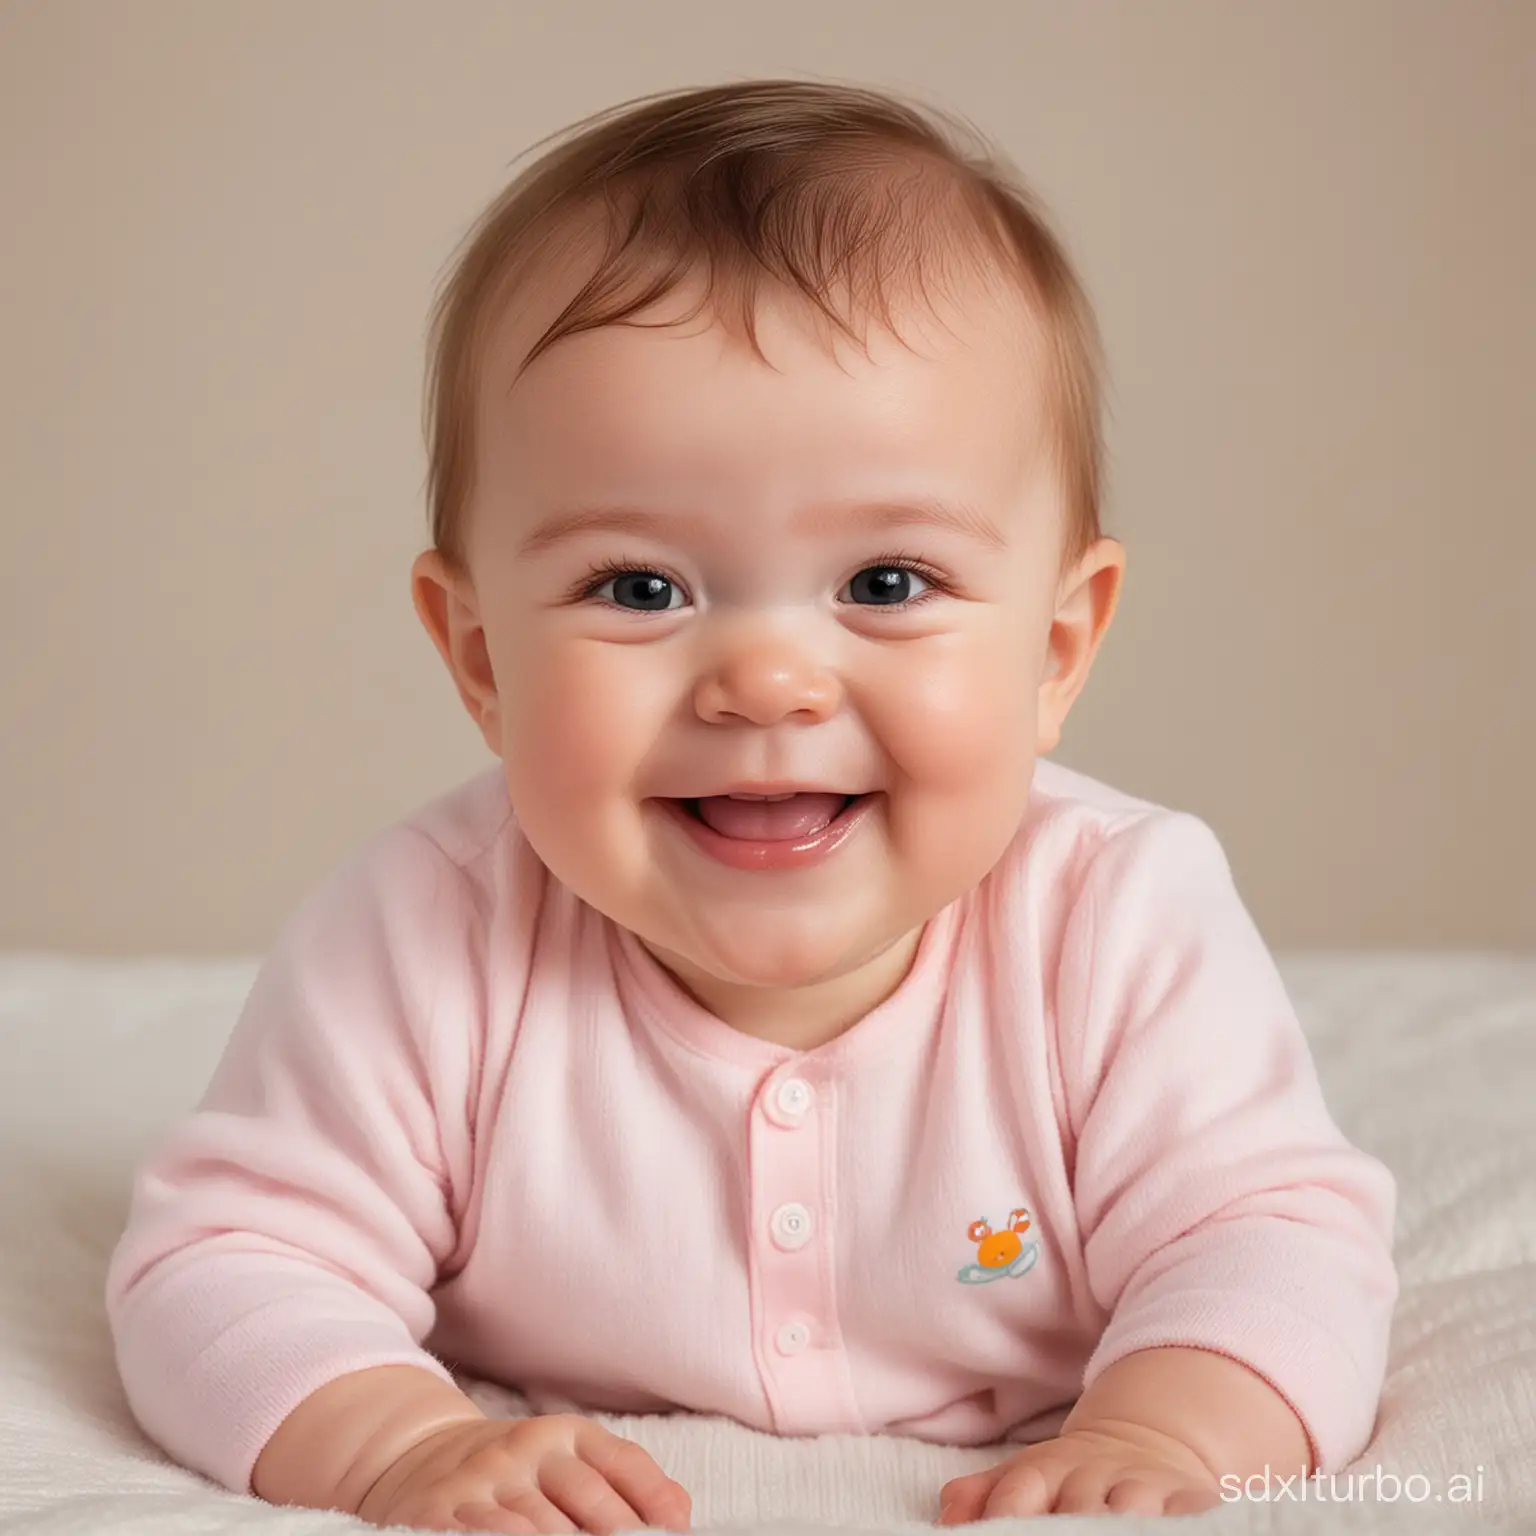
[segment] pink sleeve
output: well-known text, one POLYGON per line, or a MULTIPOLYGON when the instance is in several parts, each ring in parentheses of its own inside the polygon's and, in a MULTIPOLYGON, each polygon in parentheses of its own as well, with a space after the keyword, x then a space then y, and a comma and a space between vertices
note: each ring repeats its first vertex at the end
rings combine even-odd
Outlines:
POLYGON ((1287 1400, 1304 1424, 1320 1471, 1337 1470, 1364 1450, 1374 1427, 1398 1282, 1391 1255, 1396 1186, 1385 1165, 1349 1144, 1328 1115, 1304 1036, 1277 969, 1233 882, 1228 861, 1212 829, 1187 812, 1149 814, 1105 840, 1067 927, 1062 972, 1063 1066, 1076 1143, 1074 1185, 1089 1285, 1112 1319, 1085 1369, 1085 1389, 1113 1362, 1138 1349, 1169 1345, 1210 1348, 1252 1368, 1287 1400))
POLYGON ((135 1176, 129 1221, 110 1262, 105 1296, 119 1370, 132 1412, 147 1435, 177 1462, 244 1493, 259 1452, 284 1418, 308 1395, 338 1376, 375 1365, 412 1364, 452 1381, 444 1366, 419 1346, 435 1319, 429 1292, 456 1239, 449 1197, 449 1156, 440 1140, 440 1110, 452 1124, 464 1123, 470 1033, 466 1020, 436 1018, 440 974, 454 961, 457 870, 428 838, 396 827, 323 882, 285 924, 260 970, 202 1103, 155 1145, 135 1176))

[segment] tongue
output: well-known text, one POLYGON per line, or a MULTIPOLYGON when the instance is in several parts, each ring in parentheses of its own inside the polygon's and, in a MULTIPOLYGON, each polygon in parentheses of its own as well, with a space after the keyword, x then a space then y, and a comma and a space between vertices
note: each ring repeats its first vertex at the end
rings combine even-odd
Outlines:
POLYGON ((720 835, 735 839, 772 841, 806 836, 823 830, 841 809, 847 797, 833 793, 803 792, 779 801, 736 800, 728 796, 701 797, 697 802, 701 819, 720 835))

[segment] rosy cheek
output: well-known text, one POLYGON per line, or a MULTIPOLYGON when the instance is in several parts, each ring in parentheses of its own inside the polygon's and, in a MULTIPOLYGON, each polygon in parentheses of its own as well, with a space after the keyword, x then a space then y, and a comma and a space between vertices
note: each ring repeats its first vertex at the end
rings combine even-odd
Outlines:
POLYGON ((899 681, 881 691, 878 730, 889 753, 914 780, 935 788, 973 784, 983 778, 1006 774, 1034 743, 1033 704, 1016 667, 1004 667, 988 658, 956 657, 942 661, 917 659, 899 681))
POLYGON ((522 669, 517 712, 506 733, 516 745, 512 749, 527 759, 527 778, 543 785, 546 793, 561 802, 614 791, 631 783, 664 733, 668 704, 623 653, 578 646, 537 658, 539 664, 522 669))

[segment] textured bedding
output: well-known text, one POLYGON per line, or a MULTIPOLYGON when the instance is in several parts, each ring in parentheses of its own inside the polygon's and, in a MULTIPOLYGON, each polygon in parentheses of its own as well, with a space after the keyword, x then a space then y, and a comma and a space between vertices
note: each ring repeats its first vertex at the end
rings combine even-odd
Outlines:
MULTIPOLYGON (((1203 1529, 1237 1532, 1536 1527, 1536 959, 1480 954, 1282 955, 1280 965, 1312 1044, 1329 1107, 1347 1135, 1389 1164, 1400 1184, 1396 1252, 1403 1283, 1376 1437, 1346 1478, 1224 1504, 1176 1524, 1134 1516, 1072 1517, 1071 1531, 1203 1529)), ((0 1532, 143 1536, 250 1531, 264 1536, 367 1528, 343 1514, 278 1509, 231 1494, 172 1464, 137 1431, 117 1381, 101 1299, 106 1265, 125 1218, 131 1168, 161 1128, 197 1100, 255 976, 256 961, 105 960, 48 954, 0 955, 0 1532)), ((694 1495, 694 1525, 767 1533, 928 1528, 943 1481, 1002 1459, 1002 1450, 947 1448, 880 1437, 777 1440, 726 1420, 690 1415, 596 1418, 640 1442, 694 1495)), ((462 1384, 489 1412, 523 1412, 515 1393, 468 1378, 462 1384)), ((1026 1522, 991 1522, 1000 1536, 1026 1522)))

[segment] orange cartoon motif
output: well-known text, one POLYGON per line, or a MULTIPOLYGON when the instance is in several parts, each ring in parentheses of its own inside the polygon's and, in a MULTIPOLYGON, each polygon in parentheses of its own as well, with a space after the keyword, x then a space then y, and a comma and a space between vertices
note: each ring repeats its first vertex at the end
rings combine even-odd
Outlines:
POLYGON ((1025 1242, 1023 1236, 1032 1228, 1032 1218, 1027 1207, 1017 1207, 1010 1213, 1004 1230, 994 1233, 985 1219, 973 1221, 967 1231, 968 1239, 977 1245, 977 1264, 967 1265, 959 1271, 957 1278, 964 1283, 982 1283, 1028 1272, 1038 1258, 1039 1246, 1036 1241, 1025 1242))

